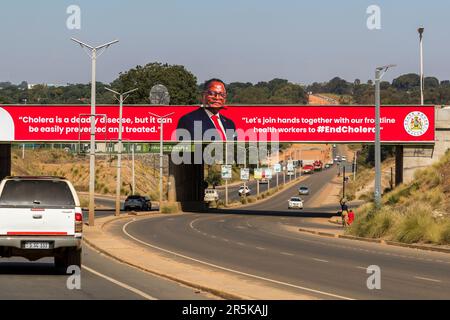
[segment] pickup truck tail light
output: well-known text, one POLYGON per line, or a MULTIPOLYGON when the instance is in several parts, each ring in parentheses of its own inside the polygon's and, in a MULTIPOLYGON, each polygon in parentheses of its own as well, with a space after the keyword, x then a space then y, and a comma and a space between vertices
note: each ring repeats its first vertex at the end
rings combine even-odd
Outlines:
POLYGON ((83 216, 81 210, 80 211, 80 212, 75 211, 75 233, 82 233, 83 225, 83 216))

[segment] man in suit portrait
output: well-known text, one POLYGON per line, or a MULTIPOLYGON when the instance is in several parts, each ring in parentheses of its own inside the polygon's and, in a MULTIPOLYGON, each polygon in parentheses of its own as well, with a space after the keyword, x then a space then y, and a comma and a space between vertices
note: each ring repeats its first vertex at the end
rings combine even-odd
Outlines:
POLYGON ((236 130, 234 122, 230 119, 222 115, 221 111, 224 107, 227 95, 225 85, 223 81, 219 79, 214 78, 205 82, 202 95, 202 105, 197 109, 181 117, 177 126, 177 136, 187 137, 183 134, 179 134, 179 129, 185 129, 184 133, 188 132, 192 141, 204 140, 209 141, 216 141, 220 140, 224 141, 237 139, 235 133, 236 130))

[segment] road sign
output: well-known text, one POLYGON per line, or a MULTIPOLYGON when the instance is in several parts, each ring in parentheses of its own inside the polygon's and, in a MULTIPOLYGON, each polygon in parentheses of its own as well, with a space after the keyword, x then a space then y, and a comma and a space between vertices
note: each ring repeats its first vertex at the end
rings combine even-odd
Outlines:
POLYGON ((280 173, 281 171, 281 164, 276 164, 272 167, 274 168, 274 172, 276 173, 280 173))
MULTIPOLYGON (((163 147, 163 153, 180 152, 182 151, 187 152, 193 152, 194 150, 194 145, 190 144, 164 144, 163 147)), ((158 144, 151 144, 149 149, 149 153, 160 153, 160 145, 158 144)))
POLYGON ((294 167, 293 162, 289 161, 291 162, 288 162, 287 167, 287 171, 293 171, 294 169, 294 167))
POLYGON ((231 179, 232 177, 232 165, 222 165, 221 170, 221 175, 222 179, 231 179))
POLYGON ((262 178, 262 170, 261 168, 258 168, 254 169, 254 178, 257 180, 261 180, 262 178))
POLYGON ((240 172, 240 176, 241 180, 249 180, 250 172, 249 168, 241 168, 240 172))
POLYGON ((270 180, 271 178, 272 180, 272 170, 269 168, 263 168, 263 175, 265 178, 270 180))

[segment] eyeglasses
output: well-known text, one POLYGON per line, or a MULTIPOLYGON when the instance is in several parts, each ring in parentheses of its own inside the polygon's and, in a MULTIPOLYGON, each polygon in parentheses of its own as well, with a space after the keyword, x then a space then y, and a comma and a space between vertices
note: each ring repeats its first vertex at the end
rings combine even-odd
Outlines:
POLYGON ((209 90, 205 92, 207 95, 212 96, 218 96, 222 98, 226 98, 227 96, 227 94, 226 93, 222 93, 214 91, 209 90))

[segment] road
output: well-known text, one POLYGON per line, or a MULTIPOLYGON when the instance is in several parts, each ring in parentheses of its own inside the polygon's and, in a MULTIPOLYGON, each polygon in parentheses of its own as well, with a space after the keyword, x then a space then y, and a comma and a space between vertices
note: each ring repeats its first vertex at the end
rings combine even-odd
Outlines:
POLYGON ((19 299, 33 299, 46 300, 50 299, 73 300, 83 299, 90 300, 102 299, 125 300, 149 300, 162 299, 166 300, 179 299, 213 299, 211 295, 150 274, 117 262, 98 253, 85 244, 83 250, 81 278, 81 289, 68 290, 67 283, 69 275, 61 274, 53 267, 53 258, 47 258, 32 262, 22 258, 0 258, 0 299, 14 300, 19 299))
MULTIPOLYGON (((187 214, 172 218, 164 217, 147 219, 128 224, 126 231, 141 241, 211 264, 217 265, 232 272, 246 273, 250 277, 264 278, 267 283, 276 287, 325 299, 450 299, 450 255, 382 245, 342 239, 321 237, 298 232, 298 227, 316 226, 315 218, 320 217, 330 217, 337 211, 338 206, 331 206, 326 210, 309 208, 308 203, 318 196, 317 192, 330 178, 336 174, 336 170, 327 170, 320 173, 316 173, 301 183, 310 187, 313 193, 305 198, 305 209, 301 211, 287 211, 287 199, 293 195, 297 195, 297 186, 293 186, 267 201, 239 210, 218 210, 205 214, 187 214), (381 290, 369 290, 367 286, 367 268, 373 265, 379 266, 381 271, 381 290)), ((340 227, 329 224, 325 227, 331 229, 340 227)))

